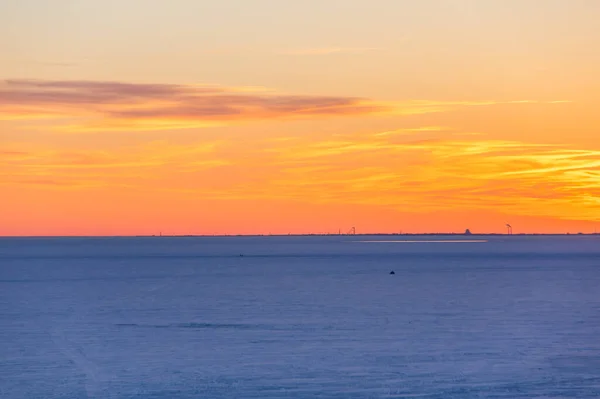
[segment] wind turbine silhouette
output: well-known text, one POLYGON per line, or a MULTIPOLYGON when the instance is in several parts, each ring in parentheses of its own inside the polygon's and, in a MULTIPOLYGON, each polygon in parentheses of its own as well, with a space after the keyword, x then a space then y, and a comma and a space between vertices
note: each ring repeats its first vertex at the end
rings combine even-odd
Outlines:
POLYGON ((512 227, 511 225, 507 223, 506 225, 507 229, 508 235, 512 235, 513 233, 512 227))

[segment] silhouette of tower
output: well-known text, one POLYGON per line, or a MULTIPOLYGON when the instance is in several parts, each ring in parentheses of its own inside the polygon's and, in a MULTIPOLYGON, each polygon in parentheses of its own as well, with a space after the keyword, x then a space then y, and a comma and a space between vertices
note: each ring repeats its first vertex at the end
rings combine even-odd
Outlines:
POLYGON ((513 234, 513 230, 511 225, 507 223, 506 225, 507 229, 507 233, 508 235, 512 235, 513 234))

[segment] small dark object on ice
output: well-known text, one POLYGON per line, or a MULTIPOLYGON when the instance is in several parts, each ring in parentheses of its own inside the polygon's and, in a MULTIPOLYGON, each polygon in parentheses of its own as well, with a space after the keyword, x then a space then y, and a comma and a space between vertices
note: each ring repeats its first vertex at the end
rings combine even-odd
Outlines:
POLYGON ((392 271, 388 274, 393 275, 396 273, 393 271, 392 271))

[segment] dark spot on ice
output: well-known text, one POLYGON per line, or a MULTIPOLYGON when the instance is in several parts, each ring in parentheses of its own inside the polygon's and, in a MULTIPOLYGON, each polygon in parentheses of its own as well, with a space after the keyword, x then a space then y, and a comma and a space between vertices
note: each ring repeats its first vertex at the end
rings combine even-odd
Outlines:
POLYGON ((115 325, 118 327, 149 328, 167 328, 200 329, 263 329, 269 326, 255 325, 251 324, 219 323, 191 323, 163 324, 147 324, 125 323, 120 323, 115 325))
POLYGON ((393 271, 392 271, 388 274, 393 275, 396 273, 393 271))

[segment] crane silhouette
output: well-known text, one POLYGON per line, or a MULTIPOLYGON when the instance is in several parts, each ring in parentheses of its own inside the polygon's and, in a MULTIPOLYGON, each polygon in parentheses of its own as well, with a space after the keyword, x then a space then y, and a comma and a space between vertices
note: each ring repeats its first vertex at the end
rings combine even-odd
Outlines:
POLYGON ((507 227, 507 231, 508 235, 512 235, 513 234, 513 230, 511 225, 507 223, 506 226, 507 227))

